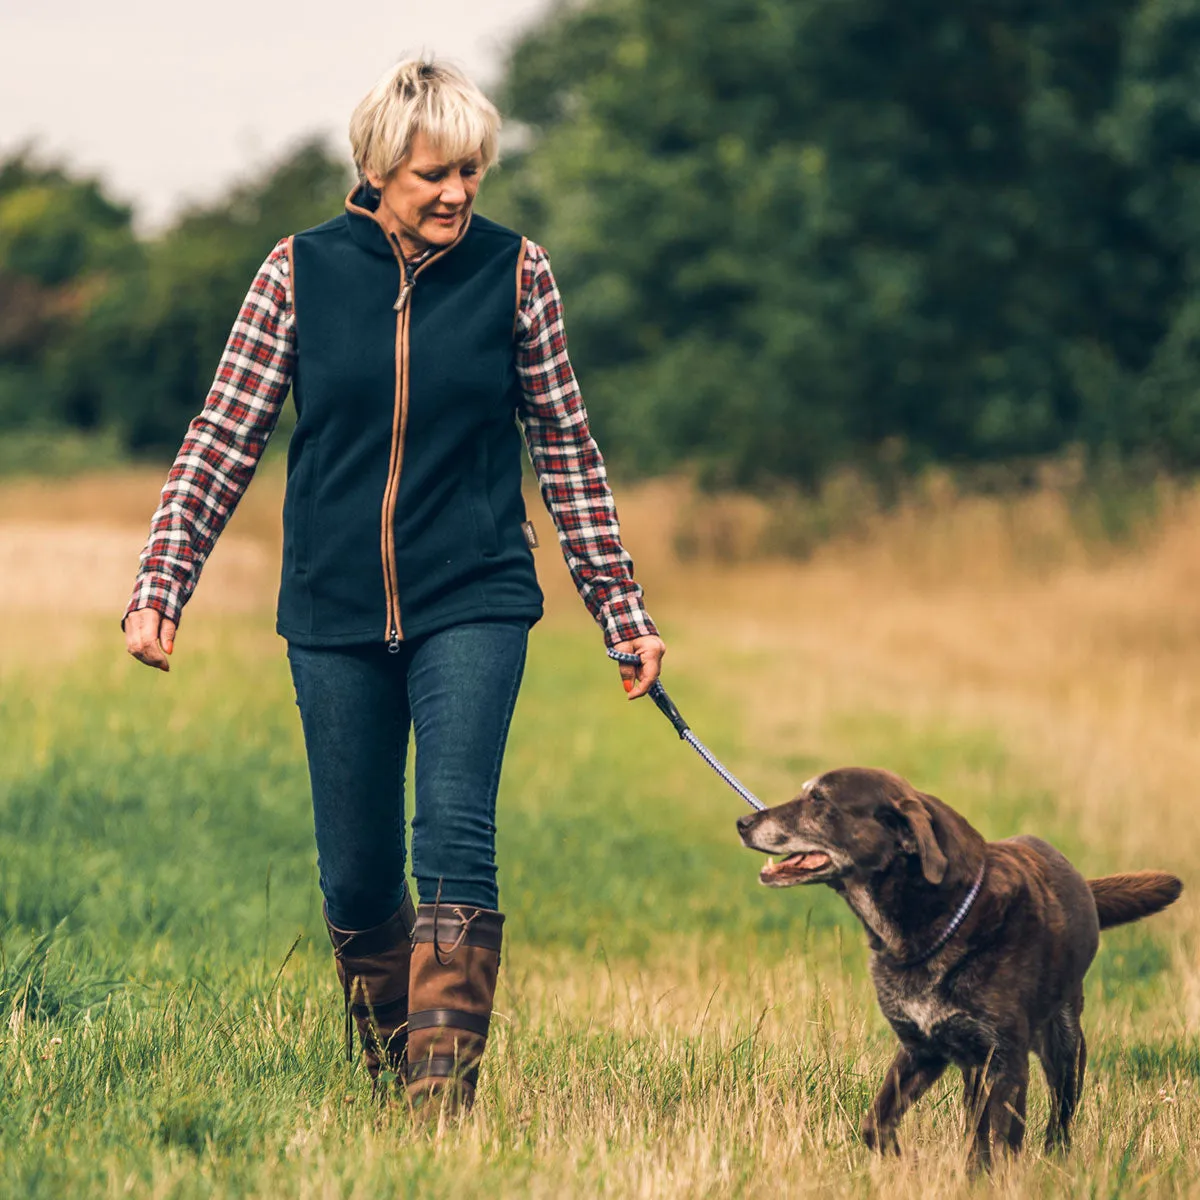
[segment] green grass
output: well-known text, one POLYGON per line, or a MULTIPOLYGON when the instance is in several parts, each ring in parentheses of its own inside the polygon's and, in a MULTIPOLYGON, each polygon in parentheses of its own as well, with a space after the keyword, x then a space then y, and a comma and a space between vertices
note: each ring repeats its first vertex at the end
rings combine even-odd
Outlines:
MULTIPOLYGON (((537 631, 507 762, 499 813, 502 904, 509 918, 498 1018, 474 1118, 434 1135, 411 1130, 403 1110, 373 1110, 362 1071, 340 1060, 340 1011, 320 914, 302 745, 282 648, 255 624, 214 621, 192 630, 167 679, 104 650, 64 667, 9 673, 0 700, 0 1195, 408 1196, 876 1194, 970 1192, 957 1139, 956 1080, 941 1086, 906 1126, 924 1162, 874 1163, 854 1133, 892 1047, 866 978, 863 940, 844 906, 822 888, 778 894, 756 886, 757 859, 739 847, 732 826, 742 807, 646 704, 626 705, 594 637, 548 627, 537 631)), ((1195 1039, 1172 1037, 1168 928, 1145 926, 1110 938, 1090 978, 1087 1020, 1095 1069, 1074 1158, 1065 1164, 1030 1160, 997 1184, 1010 1195, 1184 1194, 1195 1167, 1196 1118, 1187 1093, 1200 1075, 1195 1039), (1158 1102, 1163 1087, 1181 1093, 1168 1109, 1158 1102)), ((1109 847, 1091 845, 989 730, 922 724, 886 711, 826 714, 813 744, 765 754, 711 681, 672 666, 671 694, 715 752, 772 802, 816 769, 843 761, 886 763, 953 801, 992 837, 1037 830, 1089 868, 1108 865, 1109 847)), ((1046 1106, 1035 1092, 1032 1150, 1046 1106)))
POLYGON ((67 477, 86 470, 111 469, 126 464, 129 458, 114 433, 87 434, 68 427, 51 427, 43 429, 6 430, 0 441, 0 477, 67 477))

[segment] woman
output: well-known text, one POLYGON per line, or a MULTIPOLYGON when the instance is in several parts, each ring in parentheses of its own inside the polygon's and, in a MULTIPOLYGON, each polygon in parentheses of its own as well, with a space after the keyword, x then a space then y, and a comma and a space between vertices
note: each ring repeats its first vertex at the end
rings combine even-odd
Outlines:
POLYGON ((278 243, 250 287, 202 413, 193 421, 163 491, 124 622, 128 651, 145 664, 168 670, 179 618, 214 542, 247 485, 291 387, 298 416, 289 451, 277 628, 287 645, 308 755, 324 911, 346 1000, 347 1052, 353 1016, 373 1081, 386 1069, 404 1080, 410 1100, 470 1104, 488 1028, 502 944, 495 861, 495 799, 507 732, 523 670, 528 629, 543 613, 522 497, 518 419, 576 586, 612 648, 639 656, 642 668, 621 670, 631 698, 649 690, 665 652, 619 540, 616 512, 567 355, 559 295, 543 249, 471 211, 480 181, 496 155, 499 115, 478 89, 449 65, 412 60, 393 68, 356 108, 349 133, 360 181, 340 216, 278 243), (404 882, 403 777, 410 726, 417 742, 412 856, 420 903, 415 911, 404 882))

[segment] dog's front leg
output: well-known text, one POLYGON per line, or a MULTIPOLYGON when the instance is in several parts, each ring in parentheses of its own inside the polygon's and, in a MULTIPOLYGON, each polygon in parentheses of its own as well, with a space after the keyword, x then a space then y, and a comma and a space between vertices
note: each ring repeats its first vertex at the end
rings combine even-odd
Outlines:
POLYGON ((964 1074, 964 1100, 969 1125, 972 1129, 970 1163, 973 1168, 991 1170, 993 1142, 997 1148, 1006 1148, 1011 1154, 1019 1153, 1024 1139, 1028 1077, 1027 1056, 1018 1056, 1002 1067, 995 1059, 989 1068, 976 1068, 964 1074))
POLYGON ((914 1055, 902 1046, 887 1070, 884 1083, 862 1122, 861 1135, 869 1148, 880 1153, 899 1152, 894 1130, 907 1109, 924 1094, 946 1069, 947 1060, 914 1055))
POLYGON ((1019 1063, 1014 1063, 1012 1068, 991 1085, 991 1093, 988 1099, 989 1121, 996 1146, 1006 1146, 1011 1153, 1016 1154, 1021 1150, 1026 1128, 1026 1105, 1028 1081, 1028 1059, 1023 1057, 1019 1063))

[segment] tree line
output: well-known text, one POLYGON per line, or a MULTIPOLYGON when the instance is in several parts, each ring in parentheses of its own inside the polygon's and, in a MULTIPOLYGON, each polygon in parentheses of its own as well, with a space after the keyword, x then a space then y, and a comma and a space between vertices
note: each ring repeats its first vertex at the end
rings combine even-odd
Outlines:
MULTIPOLYGON (((716 483, 813 485, 836 466, 968 464, 1057 455, 1068 448, 1181 473, 1200 466, 1200 0, 1094 0, 1090 5, 991 0, 596 0, 562 6, 515 45, 498 100, 527 136, 480 192, 480 208, 547 246, 565 296, 572 350, 599 439, 625 473, 652 473, 691 464, 716 483)), ((169 450, 201 399, 247 281, 277 238, 336 213, 349 180, 343 157, 314 142, 153 239, 134 236, 130 213, 94 183, 22 153, 0 166, 0 429, 61 426, 113 432, 131 452, 169 450)))
POLYGON ((177 448, 187 424, 202 403, 233 320, 257 267, 283 233, 317 224, 335 212, 346 192, 348 168, 319 142, 307 143, 251 182, 239 186, 217 204, 191 209, 161 236, 136 237, 130 207, 113 202, 96 181, 38 161, 29 149, 0 164, 0 429, 38 431, 65 429, 109 433, 130 453, 164 453, 177 448))

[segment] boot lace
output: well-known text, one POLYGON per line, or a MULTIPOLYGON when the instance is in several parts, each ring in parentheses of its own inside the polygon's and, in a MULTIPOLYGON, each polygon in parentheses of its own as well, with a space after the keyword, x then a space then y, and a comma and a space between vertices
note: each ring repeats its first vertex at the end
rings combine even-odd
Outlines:
POLYGON ((440 945, 438 931, 440 912, 441 880, 435 898, 433 921, 433 937, 432 942, 435 958, 439 965, 444 967, 450 965, 450 959, 464 943, 469 933, 471 926, 480 914, 480 910, 467 914, 460 906, 452 906, 451 910, 458 918, 461 927, 457 937, 444 956, 440 945))

